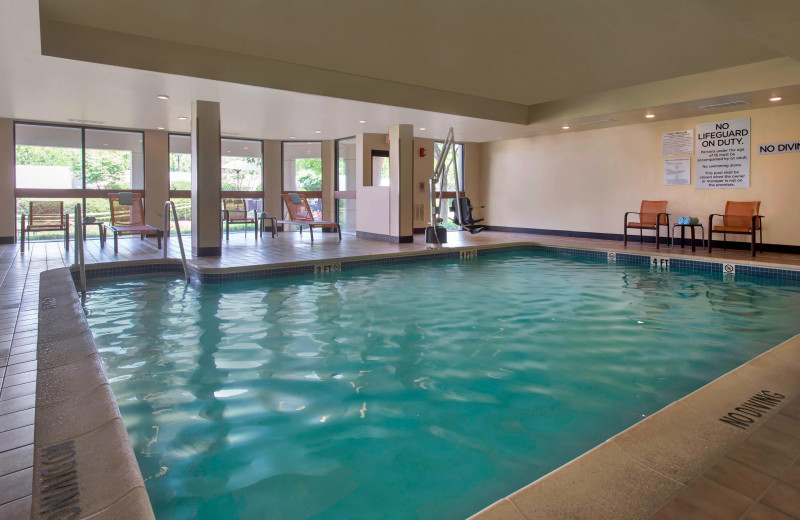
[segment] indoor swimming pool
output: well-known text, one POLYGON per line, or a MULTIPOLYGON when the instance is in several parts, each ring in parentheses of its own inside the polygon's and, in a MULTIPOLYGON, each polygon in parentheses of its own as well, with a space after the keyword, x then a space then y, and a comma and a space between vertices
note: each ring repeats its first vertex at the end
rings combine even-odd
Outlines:
POLYGON ((465 260, 442 260, 354 269, 326 275, 308 275, 218 284, 186 284, 174 275, 125 277, 92 282, 87 303, 89 321, 158 519, 443 519, 464 519, 798 332, 800 286, 797 282, 664 269, 521 250, 465 260))

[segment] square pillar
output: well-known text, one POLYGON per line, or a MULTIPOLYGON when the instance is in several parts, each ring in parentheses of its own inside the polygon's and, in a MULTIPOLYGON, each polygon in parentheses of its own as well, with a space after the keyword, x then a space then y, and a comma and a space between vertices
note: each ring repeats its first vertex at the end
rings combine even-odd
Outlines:
POLYGON ((191 133, 192 177, 191 197, 192 205, 192 255, 197 256, 221 256, 222 227, 221 218, 221 161, 220 106, 219 102, 193 101, 192 106, 191 133))
POLYGON ((321 158, 322 166, 322 220, 335 221, 336 217, 336 212, 334 192, 335 184, 335 178, 337 174, 337 166, 335 163, 335 141, 331 140, 326 140, 322 142, 321 158))
POLYGON ((163 228, 164 206, 169 197, 169 143, 167 131, 145 130, 144 135, 144 170, 146 178, 139 184, 134 179, 134 187, 144 186, 145 190, 146 216, 146 224, 159 228, 163 228))
POLYGON ((15 242, 16 230, 15 171, 15 157, 14 124, 12 119, 0 118, 0 244, 10 244, 15 242))
POLYGON ((390 126, 389 131, 389 147, 390 159, 389 163, 390 177, 390 237, 393 242, 406 243, 413 242, 413 176, 414 156, 413 125, 402 124, 390 126))

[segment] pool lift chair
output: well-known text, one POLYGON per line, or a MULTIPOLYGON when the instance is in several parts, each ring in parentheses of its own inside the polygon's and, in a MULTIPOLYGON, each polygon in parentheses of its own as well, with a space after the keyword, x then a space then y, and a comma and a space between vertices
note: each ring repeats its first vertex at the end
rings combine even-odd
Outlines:
MULTIPOLYGON (((440 225, 443 221, 441 215, 442 207, 441 203, 443 199, 446 174, 454 164, 456 157, 455 141, 452 127, 450 127, 443 146, 439 155, 439 160, 435 164, 433 173, 430 179, 430 213, 431 217, 430 224, 424 232, 428 249, 439 248, 447 241, 447 229, 440 225), (438 197, 436 187, 439 183, 438 197), (435 203, 439 198, 440 204, 435 203)), ((460 197, 461 191, 458 175, 455 175, 456 191, 456 197, 454 201, 455 215, 463 216, 461 205, 465 197, 460 197)))
POLYGON ((472 206, 468 197, 459 197, 451 202, 451 210, 453 213, 454 217, 452 221, 463 229, 467 230, 472 234, 476 234, 482 231, 484 227, 475 225, 485 219, 474 219, 472 215, 473 206, 472 206))

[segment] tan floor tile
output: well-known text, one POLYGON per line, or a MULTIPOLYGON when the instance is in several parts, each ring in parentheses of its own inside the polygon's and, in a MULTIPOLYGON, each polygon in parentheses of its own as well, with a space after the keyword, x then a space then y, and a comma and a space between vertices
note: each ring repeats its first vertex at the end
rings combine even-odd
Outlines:
POLYGON ((785 456, 792 459, 800 455, 800 438, 785 434, 779 431, 764 427, 753 433, 747 440, 751 444, 780 453, 785 456))
POLYGON ((760 501, 765 505, 788 515, 794 518, 800 518, 800 488, 794 487, 782 482, 777 482, 765 495, 760 501))
POLYGON ((797 420, 800 420, 800 398, 796 398, 795 400, 787 405, 782 409, 780 413, 791 417, 797 420))
POLYGON ((729 452, 727 456, 756 470, 771 476, 776 477, 780 475, 785 469, 791 465, 793 460, 775 451, 768 450, 745 441, 729 452))
POLYGON ((752 508, 743 518, 743 520, 793 520, 792 518, 760 503, 756 503, 752 508))
POLYGON ((765 426, 800 439, 800 420, 795 419, 787 415, 780 413, 768 420, 765 424, 765 426))
POLYGON ((714 520, 714 518, 699 510, 675 498, 668 503, 654 515, 650 517, 650 520, 714 520))
POLYGON ((25 446, 0 453, 0 475, 16 472, 26 468, 32 467, 33 463, 33 443, 25 446))
POLYGON ((29 468, 0 477, 0 504, 5 504, 9 502, 14 501, 27 496, 31 494, 33 478, 33 468, 29 468))
MULTIPOLYGON (((86 520, 125 520, 154 518, 152 508, 147 494, 144 488, 136 488, 123 498, 108 508, 96 514, 86 517, 86 520)), ((515 520, 510 518, 507 520, 515 520)))
POLYGON ((752 503, 751 499, 728 488, 715 483, 701 476, 678 494, 678 499, 719 520, 736 520, 745 512, 752 503))
POLYGON ((489 507, 472 516, 469 520, 526 520, 525 518, 511 501, 505 498, 496 502, 489 507))
POLYGON ((781 475, 781 479, 788 483, 800 488, 800 461, 795 461, 793 465, 781 475))
POLYGON ((734 460, 727 457, 723 457, 707 471, 702 475, 706 478, 734 490, 741 494, 753 499, 760 497, 767 488, 774 482, 774 478, 768 476, 734 460))
POLYGON ((30 517, 31 503, 31 495, 2 505, 0 505, 0 520, 24 520, 30 517))

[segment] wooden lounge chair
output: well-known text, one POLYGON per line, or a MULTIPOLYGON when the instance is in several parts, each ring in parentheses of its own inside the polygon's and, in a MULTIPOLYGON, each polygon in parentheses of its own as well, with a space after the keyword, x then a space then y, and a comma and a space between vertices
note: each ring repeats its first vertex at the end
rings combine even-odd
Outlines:
MULTIPOLYGON (((246 203, 244 199, 223 199, 223 219, 225 223, 226 231, 226 240, 229 240, 229 232, 230 224, 245 223, 253 223, 256 234, 258 231, 258 214, 254 209, 252 217, 249 216, 246 208, 246 203)), ((245 225, 245 235, 247 228, 245 225)))
POLYGON ((146 224, 142 195, 137 193, 109 193, 111 224, 105 224, 105 228, 112 231, 114 236, 114 253, 118 254, 118 235, 140 235, 142 240, 147 236, 156 236, 158 243, 158 249, 161 249, 162 230, 146 224))
POLYGON ((627 246, 627 232, 629 228, 640 229, 640 243, 643 243, 643 230, 655 230, 656 234, 656 248, 660 248, 660 226, 667 226, 667 238, 668 242, 670 230, 669 223, 669 215, 666 211, 668 201, 651 201, 643 200, 640 208, 640 212, 626 212, 624 219, 624 245, 627 246), (628 222, 628 214, 639 214, 639 222, 628 222))
POLYGON ((65 247, 69 251, 69 215, 64 213, 63 206, 63 201, 29 201, 29 220, 27 225, 25 215, 21 215, 20 240, 21 253, 25 251, 25 233, 44 231, 65 231, 64 235, 65 247))
POLYGON ((313 243, 313 227, 330 228, 335 228, 338 232, 339 240, 341 240, 341 230, 338 222, 319 220, 315 220, 307 199, 305 196, 297 193, 281 194, 287 209, 289 219, 280 220, 278 223, 283 224, 298 225, 302 234, 302 226, 308 226, 311 236, 311 240, 313 243))
POLYGON ((712 240, 714 232, 723 233, 723 249, 726 249, 726 238, 727 234, 742 234, 751 236, 751 246, 752 256, 756 257, 756 231, 758 231, 760 239, 759 244, 763 251, 763 239, 762 220, 763 216, 759 214, 760 206, 760 201, 739 202, 733 201, 727 201, 724 215, 716 214, 709 215, 709 254, 712 250, 712 240), (721 226, 713 226, 713 219, 715 216, 724 218, 721 226))

